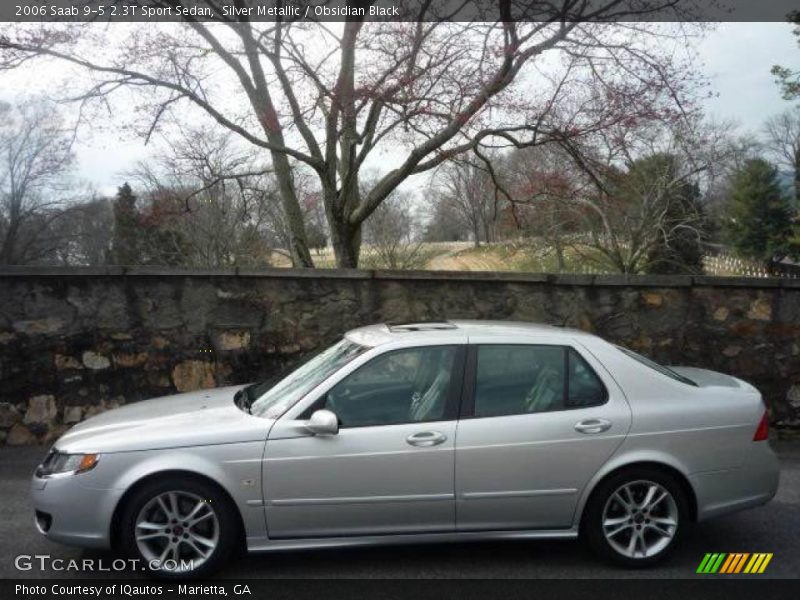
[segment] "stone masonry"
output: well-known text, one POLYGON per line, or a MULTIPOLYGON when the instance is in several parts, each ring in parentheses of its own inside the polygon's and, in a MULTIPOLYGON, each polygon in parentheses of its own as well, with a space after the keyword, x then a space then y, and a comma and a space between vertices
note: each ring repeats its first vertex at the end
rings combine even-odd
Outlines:
POLYGON ((106 268, 62 269, 20 267, 0 269, 0 445, 50 443, 71 425, 101 411, 142 399, 268 377, 298 361, 302 356, 334 341, 348 329, 369 323, 454 318, 518 320, 569 326, 591 331, 667 363, 706 367, 736 375, 756 385, 766 398, 773 421, 787 434, 800 426, 800 280, 656 276, 545 275, 505 273, 345 271, 330 270, 208 271, 106 268))

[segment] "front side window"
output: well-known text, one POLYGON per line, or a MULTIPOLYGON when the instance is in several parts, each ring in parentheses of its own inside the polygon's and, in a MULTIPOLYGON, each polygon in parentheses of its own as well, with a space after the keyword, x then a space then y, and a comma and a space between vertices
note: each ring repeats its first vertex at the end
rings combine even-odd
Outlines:
POLYGON ((592 369, 575 350, 561 346, 533 345, 483 345, 478 347, 474 402, 474 417, 483 417, 528 414, 603 405, 607 398, 606 388, 592 369))
POLYGON ((452 346, 442 347, 424 347, 393 351, 377 357, 348 376, 329 390, 325 400, 325 407, 339 417, 341 428, 433 421, 444 419, 450 393, 457 348, 452 346))

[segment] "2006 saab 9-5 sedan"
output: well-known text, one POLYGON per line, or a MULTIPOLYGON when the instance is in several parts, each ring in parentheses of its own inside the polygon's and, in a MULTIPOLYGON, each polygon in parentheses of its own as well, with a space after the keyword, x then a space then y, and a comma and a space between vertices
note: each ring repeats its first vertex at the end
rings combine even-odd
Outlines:
POLYGON ((585 538, 600 554, 628 566, 649 566, 668 555, 691 522, 762 504, 774 497, 778 482, 778 463, 768 444, 765 408, 758 390, 734 377, 698 368, 665 367, 585 332, 524 323, 456 321, 372 326, 357 329, 279 381, 203 391, 135 403, 85 420, 60 438, 34 474, 32 486, 37 528, 52 540, 88 547, 119 547, 163 575, 200 575, 218 567, 237 546, 258 551, 374 544, 509 538, 585 538))

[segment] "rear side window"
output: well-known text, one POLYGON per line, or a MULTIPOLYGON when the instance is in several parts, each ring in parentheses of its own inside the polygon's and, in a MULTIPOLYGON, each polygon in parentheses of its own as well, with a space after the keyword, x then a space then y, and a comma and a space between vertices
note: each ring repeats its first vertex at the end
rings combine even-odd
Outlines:
POLYGON ((607 390, 594 371, 583 358, 574 349, 568 348, 568 379, 567 408, 581 408, 601 405, 607 401, 607 390))
POLYGON ((477 357, 474 402, 474 417, 482 417, 527 414, 596 406, 605 403, 607 399, 606 388, 592 369, 574 349, 562 346, 536 345, 480 345, 477 350, 477 357))

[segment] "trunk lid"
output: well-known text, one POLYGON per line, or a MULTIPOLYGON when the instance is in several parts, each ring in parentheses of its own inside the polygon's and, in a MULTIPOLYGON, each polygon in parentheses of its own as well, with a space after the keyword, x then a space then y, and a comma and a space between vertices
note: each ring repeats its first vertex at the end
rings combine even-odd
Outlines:
POLYGON ((738 378, 725 374, 705 369, 690 367, 677 367, 669 366, 670 369, 694 382, 699 388, 726 388, 727 390, 750 394, 759 394, 758 390, 750 384, 738 378))

